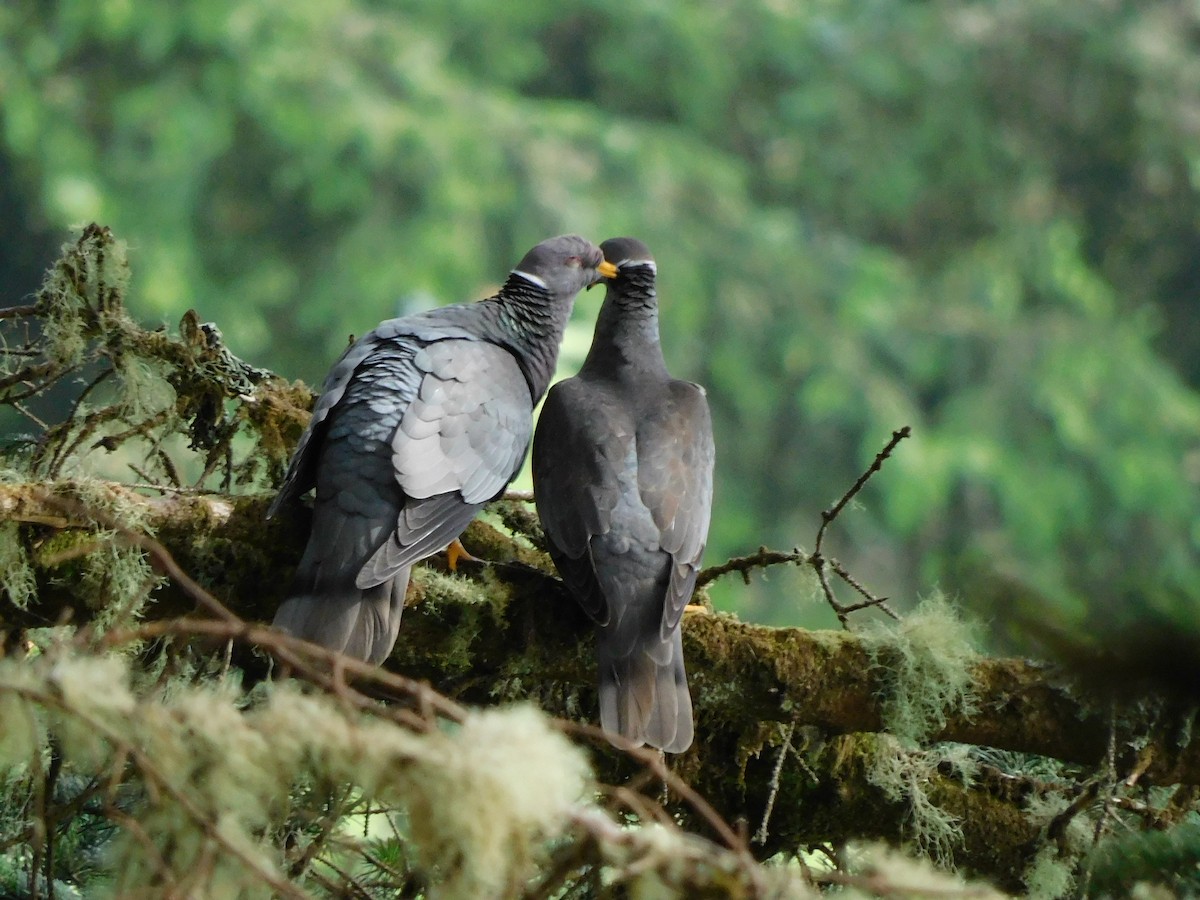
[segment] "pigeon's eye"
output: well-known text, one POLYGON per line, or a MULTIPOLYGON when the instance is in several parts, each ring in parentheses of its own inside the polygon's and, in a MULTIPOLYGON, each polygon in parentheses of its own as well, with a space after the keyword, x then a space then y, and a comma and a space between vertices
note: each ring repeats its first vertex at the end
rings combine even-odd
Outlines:
POLYGON ((569 256, 566 260, 566 266, 573 268, 580 268, 582 265, 582 259, 578 256, 569 256))

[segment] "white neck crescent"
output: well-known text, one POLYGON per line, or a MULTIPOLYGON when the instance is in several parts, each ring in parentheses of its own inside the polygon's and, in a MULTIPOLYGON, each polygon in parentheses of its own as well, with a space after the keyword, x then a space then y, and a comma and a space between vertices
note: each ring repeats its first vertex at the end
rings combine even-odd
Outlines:
POLYGON ((548 290, 548 284, 540 277, 518 269, 513 269, 510 274, 518 276, 535 285, 538 286, 544 290, 548 290))
POLYGON ((618 270, 627 265, 633 265, 647 267, 657 275, 657 269, 655 261, 644 259, 627 259, 621 260, 617 265, 618 270))

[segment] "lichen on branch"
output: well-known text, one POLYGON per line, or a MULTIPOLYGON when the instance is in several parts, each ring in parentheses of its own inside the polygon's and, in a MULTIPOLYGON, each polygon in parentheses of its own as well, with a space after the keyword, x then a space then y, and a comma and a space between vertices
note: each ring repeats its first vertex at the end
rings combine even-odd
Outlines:
POLYGON ((228 351, 215 324, 200 322, 193 310, 184 315, 177 335, 141 327, 129 316, 124 303, 130 280, 126 246, 105 227, 92 224, 73 243, 64 246, 61 258, 49 269, 32 305, 9 310, 0 320, 0 334, 6 350, 0 372, 0 404, 7 405, 34 429, 14 458, 36 476, 49 478, 98 471, 167 488, 217 486, 228 492, 238 485, 263 487, 277 481, 305 422, 312 397, 310 390, 240 361, 228 351), (66 416, 51 417, 65 402, 70 408, 66 416), (75 379, 84 382, 83 390, 71 391, 75 379))

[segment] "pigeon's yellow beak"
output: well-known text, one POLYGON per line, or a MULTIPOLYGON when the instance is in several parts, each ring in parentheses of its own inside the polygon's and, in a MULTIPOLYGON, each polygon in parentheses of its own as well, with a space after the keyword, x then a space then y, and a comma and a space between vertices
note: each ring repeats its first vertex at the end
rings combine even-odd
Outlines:
POLYGON ((597 271, 602 277, 611 279, 616 277, 619 271, 617 266, 607 260, 603 260, 597 267, 597 271))

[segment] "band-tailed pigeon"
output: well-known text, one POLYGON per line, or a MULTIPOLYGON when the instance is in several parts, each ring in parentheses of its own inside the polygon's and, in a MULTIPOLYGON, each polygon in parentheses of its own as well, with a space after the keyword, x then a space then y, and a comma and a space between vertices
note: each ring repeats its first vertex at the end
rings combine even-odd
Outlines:
POLYGON ((312 532, 295 576, 291 596, 279 608, 273 625, 297 636, 372 662, 382 662, 395 644, 411 565, 455 541, 481 507, 502 492, 521 467, 530 443, 533 410, 552 377, 563 332, 578 291, 617 271, 595 245, 570 234, 543 241, 520 261, 496 296, 478 302, 449 306, 386 321, 353 344, 332 368, 269 515, 315 486, 312 532))
POLYGON ((644 243, 621 237, 600 245, 608 261, 616 263, 619 275, 609 283, 590 351, 578 375, 557 384, 549 392, 535 431, 533 458, 534 495, 552 557, 569 589, 598 626, 599 696, 602 728, 636 743, 648 743, 671 753, 685 750, 693 740, 692 709, 683 660, 680 621, 693 590, 710 522, 714 452, 710 415, 703 387, 672 378, 666 368, 659 340, 655 263, 644 243))

